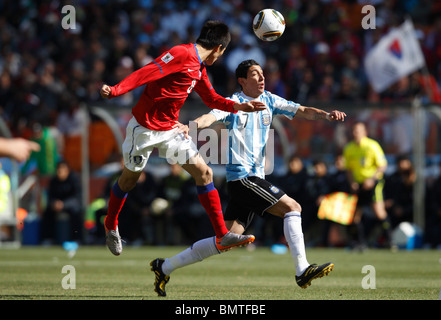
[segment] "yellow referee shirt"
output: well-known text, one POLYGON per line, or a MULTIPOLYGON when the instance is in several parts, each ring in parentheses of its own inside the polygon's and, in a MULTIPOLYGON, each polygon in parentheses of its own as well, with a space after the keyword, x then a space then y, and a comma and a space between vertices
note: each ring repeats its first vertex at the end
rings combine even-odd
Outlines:
MULTIPOLYGON (((387 162, 383 151, 378 142, 365 136, 361 141, 359 145, 352 141, 345 146, 343 154, 346 169, 352 171, 354 179, 357 183, 362 183, 367 179, 373 177, 379 167, 386 166, 387 162)), ((375 179, 382 179, 382 173, 381 176, 376 176, 375 179)))

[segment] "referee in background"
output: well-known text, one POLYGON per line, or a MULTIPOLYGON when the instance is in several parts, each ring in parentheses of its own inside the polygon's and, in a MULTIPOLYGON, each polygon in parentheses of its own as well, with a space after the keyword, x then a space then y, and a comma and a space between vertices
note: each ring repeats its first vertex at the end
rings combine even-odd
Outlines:
POLYGON ((346 145, 343 151, 343 155, 348 179, 352 193, 358 196, 357 206, 354 218, 354 223, 358 237, 358 249, 364 250, 367 247, 366 236, 362 219, 362 208, 369 205, 372 207, 376 217, 381 223, 386 235, 386 245, 390 246, 390 225, 383 199, 384 173, 387 167, 387 162, 383 150, 378 142, 368 137, 366 126, 363 122, 356 122, 352 129, 353 140, 346 145))

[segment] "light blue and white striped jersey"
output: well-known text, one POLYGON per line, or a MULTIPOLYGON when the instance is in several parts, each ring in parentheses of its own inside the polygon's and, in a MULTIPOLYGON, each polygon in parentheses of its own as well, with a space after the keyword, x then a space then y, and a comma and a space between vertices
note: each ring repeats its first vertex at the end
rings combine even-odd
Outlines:
POLYGON ((266 106, 266 110, 258 112, 243 112, 231 113, 215 109, 209 112, 215 116, 218 121, 224 122, 228 132, 228 155, 226 167, 226 175, 227 181, 242 179, 249 176, 257 176, 264 179, 265 175, 265 162, 266 146, 270 130, 270 126, 274 115, 283 115, 291 119, 294 117, 300 105, 280 97, 265 90, 258 98, 254 99, 245 95, 243 92, 235 93, 230 99, 240 103, 246 102, 252 100, 257 100, 263 102, 266 106))

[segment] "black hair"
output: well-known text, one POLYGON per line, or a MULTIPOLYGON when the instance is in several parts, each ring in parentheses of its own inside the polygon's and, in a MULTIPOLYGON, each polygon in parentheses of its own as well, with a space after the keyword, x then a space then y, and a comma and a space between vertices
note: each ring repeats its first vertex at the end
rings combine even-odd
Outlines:
MULTIPOLYGON (((253 59, 249 59, 241 62, 236 69, 235 73, 237 81, 240 78, 247 78, 247 75, 249 68, 255 65, 260 66, 260 64, 254 60, 253 59)), ((242 86, 240 86, 241 88, 242 90, 242 86)))
POLYGON ((56 165, 57 170, 60 167, 65 166, 69 168, 70 170, 70 167, 67 161, 62 159, 58 161, 56 165))
POLYGON ((222 45, 223 49, 227 47, 231 40, 231 37, 228 26, 222 22, 213 20, 209 20, 205 22, 202 28, 199 36, 195 43, 201 45, 204 49, 210 50, 214 48, 219 45, 222 45))

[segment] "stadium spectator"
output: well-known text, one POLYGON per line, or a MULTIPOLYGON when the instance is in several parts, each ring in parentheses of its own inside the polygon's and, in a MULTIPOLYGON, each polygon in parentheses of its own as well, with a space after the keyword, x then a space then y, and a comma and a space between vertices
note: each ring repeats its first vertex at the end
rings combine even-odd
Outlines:
POLYGON ((59 134, 58 130, 54 127, 44 126, 38 123, 34 123, 33 128, 33 135, 32 139, 40 145, 40 151, 32 153, 29 160, 21 171, 25 171, 34 164, 40 175, 54 175, 56 171, 57 164, 60 158, 60 144, 62 145, 62 138, 59 134))
POLYGON ((303 103, 305 104, 309 101, 314 97, 316 93, 315 80, 314 75, 312 69, 307 67, 303 70, 299 76, 301 77, 300 81, 298 82, 296 87, 293 88, 293 93, 299 103, 303 103))
POLYGON ((162 219, 164 224, 163 228, 165 233, 168 237, 164 238, 164 242, 171 244, 180 243, 179 235, 184 238, 184 242, 191 241, 197 232, 192 224, 192 218, 195 215, 199 215, 203 207, 194 204, 194 195, 189 193, 188 188, 195 189, 188 180, 191 180, 189 175, 184 171, 180 165, 176 164, 172 164, 170 167, 170 173, 162 179, 160 188, 161 190, 161 196, 168 201, 168 209, 166 210, 162 219), (190 209, 197 209, 193 213, 190 209), (188 226, 190 230, 185 230, 188 226))
POLYGON ((57 165, 56 175, 50 179, 47 197, 47 207, 42 216, 41 225, 41 235, 42 243, 48 244, 57 243, 61 243, 65 241, 76 241, 81 242, 83 233, 83 224, 81 194, 81 189, 80 182, 75 172, 71 171, 67 163, 61 160, 57 165))
POLYGON ((344 65, 346 58, 347 54, 353 54, 358 58, 362 58, 362 45, 359 37, 354 34, 350 29, 343 27, 337 32, 334 38, 331 42, 330 47, 330 55, 332 60, 336 65, 340 67, 344 65))
POLYGON ((170 174, 166 176, 162 179, 162 183, 161 187, 163 195, 170 203, 171 208, 175 207, 175 203, 182 197, 182 193, 185 185, 188 179, 190 178, 185 172, 180 165, 176 164, 170 164, 170 174))
POLYGON ((302 207, 305 207, 307 203, 309 203, 310 198, 308 193, 304 186, 306 186, 308 179, 308 173, 303 161, 301 157, 296 155, 292 155, 288 162, 288 172, 283 176, 279 180, 280 186, 285 192, 289 196, 296 200, 300 203, 302 203, 302 207))
POLYGON ((80 111, 80 105, 78 99, 74 95, 68 94, 63 100, 59 101, 64 103, 63 110, 59 114, 57 119, 56 126, 61 133, 66 137, 72 137, 81 136, 84 122, 86 121, 85 114, 80 111))
MULTIPOLYGON (((425 241, 431 245, 429 246, 435 247, 439 249, 441 248, 441 196, 441 174, 440 174, 433 184, 429 186, 427 194, 428 196, 428 207, 426 211, 427 212, 426 216, 425 241)), ((438 165, 441 172, 441 161, 438 165)))
POLYGON ((214 235, 212 228, 210 226, 210 221, 205 211, 198 198, 197 190, 194 186, 194 180, 189 178, 181 179, 184 173, 182 167, 178 165, 174 165, 174 171, 178 171, 165 179, 166 187, 165 191, 169 198, 172 196, 172 189, 175 193, 172 202, 168 224, 169 234, 169 243, 178 243, 188 245, 200 239, 214 235), (173 225, 178 228, 181 239, 176 239, 176 230, 172 229, 173 225), (180 191, 176 190, 179 183, 180 185, 180 191))
POLYGON ((344 158, 342 154, 339 154, 335 157, 334 162, 334 170, 330 175, 330 192, 344 192, 349 193, 350 191, 350 187, 349 182, 347 178, 347 174, 345 168, 344 158))
POLYGON ((250 34, 246 34, 241 37, 240 42, 238 47, 232 50, 229 53, 226 59, 226 65, 231 74, 233 75, 237 66, 243 59, 245 57, 255 60, 264 66, 266 62, 266 57, 262 49, 258 45, 257 39, 254 35, 250 34))
POLYGON ((281 73, 279 65, 276 59, 271 58, 267 60, 265 71, 266 72, 265 76, 267 85, 267 90, 272 92, 277 95, 282 96, 286 96, 286 88, 284 83, 281 78, 281 73))
MULTIPOLYGON (((286 194, 297 201, 302 204, 302 211, 304 212, 304 216, 309 214, 311 206, 311 198, 308 191, 305 187, 307 183, 309 177, 308 172, 303 160, 299 155, 293 154, 289 159, 287 165, 287 172, 278 179, 277 178, 277 182, 281 189, 285 191, 286 194)), ((273 230, 280 230, 277 226, 279 224, 281 225, 282 233, 277 233, 281 235, 283 234, 283 223, 274 219, 275 218, 269 218, 274 225, 273 230)), ((258 219, 255 223, 257 224, 258 219)))
POLYGON ((323 102, 332 101, 336 95, 338 88, 333 77, 330 75, 324 75, 322 79, 321 77, 321 82, 322 83, 318 84, 315 98, 318 102, 323 102))
MULTIPOLYGON (((328 193, 341 192, 350 193, 350 186, 348 181, 344 163, 344 159, 342 154, 338 154, 334 160, 334 166, 333 170, 329 170, 328 189, 329 187, 328 193)), ((322 224, 321 236, 319 244, 326 247, 333 244, 333 243, 330 243, 330 239, 331 229, 337 230, 341 230, 340 235, 341 238, 344 238, 345 234, 346 228, 333 222, 329 220, 324 220, 322 224)), ((339 245, 343 244, 344 239, 339 239, 339 243, 334 243, 339 245)))
POLYGON ((384 189, 385 205, 389 215, 392 228, 394 228, 401 222, 405 221, 412 222, 413 220, 413 188, 416 178, 416 174, 409 156, 401 155, 396 158, 396 171, 385 179, 385 189, 384 189))
POLYGON ((158 195, 160 189, 158 184, 151 173, 143 171, 134 188, 128 195, 124 206, 121 211, 121 216, 119 223, 121 226, 121 237, 126 240, 129 244, 135 245, 150 244, 160 245, 164 243, 158 234, 161 228, 156 221, 155 216, 151 211, 151 204, 158 195))
POLYGON ((329 177, 328 170, 326 163, 322 160, 313 160, 312 167, 312 173, 308 177, 307 183, 304 187, 310 199, 307 203, 310 203, 309 211, 306 211, 303 217, 303 225, 305 232, 316 229, 318 220, 317 215, 318 209, 322 200, 326 194, 330 193, 331 189, 330 188, 331 185, 329 177))

